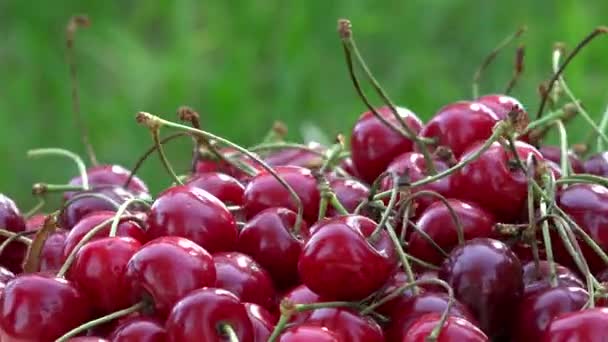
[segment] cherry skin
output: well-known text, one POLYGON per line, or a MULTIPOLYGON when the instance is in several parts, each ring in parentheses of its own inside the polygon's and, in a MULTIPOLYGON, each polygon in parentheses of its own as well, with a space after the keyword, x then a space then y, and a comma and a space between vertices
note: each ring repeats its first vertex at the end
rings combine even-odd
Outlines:
POLYGON ((366 217, 355 215, 337 217, 322 221, 311 228, 311 236, 303 247, 298 264, 298 269, 302 282, 314 292, 329 300, 361 300, 380 288, 388 279, 396 267, 396 253, 386 231, 381 231, 379 235, 369 238, 377 224, 366 217))
MULTIPOLYGON (((527 262, 523 267, 523 272, 522 276, 524 285, 524 295, 550 287, 549 275, 550 277, 550 264, 545 260, 539 260, 539 270, 538 274, 536 268, 534 261, 527 262)), ((555 265, 558 286, 573 287, 585 288, 585 285, 581 279, 571 270, 557 263, 555 265)))
MULTIPOLYGON (((223 161, 217 160, 213 154, 209 153, 197 160, 195 167, 195 173, 215 172, 219 172, 227 174, 241 181, 248 180, 250 177, 243 171, 223 161)), ((257 162, 244 155, 240 152, 230 147, 226 147, 218 149, 218 152, 226 158, 228 158, 236 162, 246 165, 255 171, 259 171, 263 168, 257 162)))
POLYGON ((297 166, 312 169, 318 169, 323 163, 323 156, 312 151, 321 152, 325 152, 326 148, 315 142, 307 144, 311 151, 298 148, 284 148, 269 154, 263 159, 267 164, 273 167, 282 166, 297 166))
POLYGON ((279 342, 309 342, 313 341, 318 342, 344 342, 344 340, 340 339, 339 335, 325 327, 322 327, 315 324, 302 324, 293 326, 283 331, 279 338, 279 342))
POLYGON ((192 186, 183 185, 171 187, 163 192, 155 201, 148 216, 148 234, 152 239, 164 236, 178 236, 186 238, 200 245, 211 253, 234 250, 238 233, 235 218, 221 201, 206 191, 192 186))
POLYGON ((269 273, 250 257, 244 254, 236 252, 215 253, 213 256, 216 272, 216 287, 224 289, 233 293, 243 301, 257 304, 262 306, 271 311, 276 306, 275 299, 276 294, 269 273))
POLYGON ((233 294, 225 290, 213 288, 201 288, 190 293, 175 304, 168 318, 165 326, 167 330, 168 340, 172 342, 205 341, 227 341, 220 329, 225 324, 230 326, 237 336, 239 342, 254 342, 254 329, 244 304, 233 294))
POLYGON ((547 287, 541 290, 525 295, 519 303, 516 313, 513 326, 513 339, 519 341, 538 341, 552 318, 562 313, 577 311, 583 308, 588 299, 588 294, 584 289, 577 287, 557 286, 559 287, 547 287))
POLYGON ((31 231, 36 231, 42 227, 47 217, 47 215, 43 214, 34 214, 34 215, 30 217, 25 221, 26 225, 26 230, 31 231))
POLYGON ((269 208, 259 213, 248 221, 239 233, 237 250, 250 256, 269 272, 274 282, 278 288, 286 288, 298 283, 297 263, 304 243, 302 239, 308 237, 308 225, 303 221, 300 230, 301 239, 292 233, 297 214, 287 208, 269 208))
MULTIPOLYGON (((369 189, 366 185, 356 180, 339 178, 330 181, 330 186, 339 201, 346 210, 350 213, 354 212, 357 206, 369 196, 369 189)), ((331 204, 328 204, 326 216, 333 217, 340 215, 331 204)))
POLYGON ((252 324, 254 331, 254 342, 266 342, 274 329, 274 326, 276 322, 276 318, 269 312, 264 308, 256 304, 252 303, 244 303, 249 318, 252 324))
POLYGON ((155 239, 147 243, 132 256, 127 265, 126 277, 130 284, 134 301, 138 301, 143 297, 151 296, 158 314, 162 317, 168 313, 171 308, 178 300, 191 291, 206 286, 214 286, 216 279, 216 272, 212 256, 203 248, 191 241, 181 237, 169 236, 155 239))
POLYGON ((167 338, 166 332, 163 323, 153 318, 135 317, 124 321, 116 327, 110 335, 111 342, 165 342, 167 338))
POLYGON ((584 172, 587 173, 596 175, 604 177, 608 176, 608 152, 603 152, 590 156, 584 163, 584 172))
MULTIPOLYGON (((26 229, 25 221, 13 200, 3 194, 0 193, 0 228, 8 230, 15 233, 19 233, 25 231, 26 229)), ((20 273, 22 270, 22 265, 27 248, 25 245, 18 241, 14 241, 5 248, 0 257, 0 266, 4 266, 14 273, 20 273)), ((0 236, 0 245, 7 239, 0 236)))
POLYGON ((605 340, 608 327, 608 308, 593 308, 574 312, 564 313, 552 319, 542 335, 541 342, 558 342, 581 341, 587 341, 592 342, 605 340))
POLYGON ((224 203, 232 205, 244 205, 244 194, 245 188, 238 180, 229 175, 217 172, 208 172, 206 173, 199 173, 194 175, 186 184, 206 191, 217 198, 224 203))
MULTIPOLYGON (((351 138, 351 156, 356 172, 366 183, 371 184, 386 168, 393 159, 402 153, 412 151, 414 146, 413 142, 380 121, 372 112, 368 111, 363 113, 359 118, 352 131, 351 138)), ((397 108, 398 113, 413 132, 418 134, 422 127, 422 122, 414 113, 407 109, 402 107, 397 108)), ((398 127, 402 127, 394 116, 390 108, 385 106, 377 109, 377 112, 387 121, 398 127)))
MULTIPOLYGON (((429 207, 421 214, 416 223, 418 228, 425 233, 443 250, 448 254, 458 243, 458 239, 457 226, 453 219, 447 206, 441 201, 437 201, 429 207)), ((493 234, 493 227, 495 222, 493 215, 475 204, 469 203, 455 199, 448 199, 448 203, 457 217, 462 228, 464 239, 468 240, 479 237, 491 237, 493 234)), ((439 265, 443 261, 444 257, 440 252, 435 249, 431 243, 424 238, 422 234, 417 231, 412 231, 408 243, 408 253, 413 256, 433 264, 439 265)))
POLYGON ((61 267, 65 261, 64 252, 65 242, 69 232, 62 229, 58 229, 49 235, 44 243, 40 256, 39 265, 39 272, 56 273, 61 267))
POLYGON ((320 325, 336 333, 342 341, 361 342, 384 342, 385 340, 382 328, 375 321, 370 318, 362 316, 351 310, 343 308, 323 308, 312 311, 304 324, 311 323, 320 325))
MULTIPOLYGON (((86 173, 90 187, 94 189, 99 187, 114 186, 122 187, 128 179, 131 172, 120 165, 99 165, 88 169, 86 173)), ((138 176, 133 176, 127 188, 126 189, 134 193, 148 193, 149 191, 145 183, 138 176)), ((78 176, 69 181, 69 185, 82 185, 82 178, 78 176)), ((74 193, 66 193, 65 199, 71 198, 74 193)))
POLYGON ((484 141, 491 136, 494 125, 498 122, 499 118, 491 109, 480 103, 467 101, 460 101, 445 106, 438 111, 435 115, 421 130, 420 135, 429 138, 436 139, 436 146, 441 146, 448 147, 457 158, 461 155, 472 145, 480 141, 484 141))
POLYGON ((93 336, 80 336, 78 337, 74 337, 67 340, 67 342, 108 342, 110 341, 106 339, 101 337, 93 336))
MULTIPOLYGON (((447 319, 440 331, 435 342, 457 342, 461 341, 474 342, 485 342, 489 341, 488 337, 477 327, 472 323, 463 318, 451 315, 448 315, 447 319)), ((427 338, 441 321, 441 313, 430 313, 421 316, 412 323, 408 331, 400 342, 426 342, 427 338)))
POLYGON ((39 274, 27 274, 16 277, 7 284, 0 299, 0 341, 53 341, 64 334, 88 320, 90 313, 89 301, 74 284, 61 278, 56 278, 39 274))
POLYGON ((488 107, 495 113, 497 117, 501 120, 507 119, 509 112, 515 107, 525 111, 525 109, 521 102, 515 98, 507 95, 499 94, 488 94, 490 95, 485 95, 477 99, 476 101, 488 107))
MULTIPOLYGON (((292 197, 286 188, 282 185, 269 173, 263 171, 251 179, 245 190, 245 203, 244 207, 245 213, 248 219, 265 209, 273 207, 285 207, 297 212, 297 208, 292 197)), ((314 223, 317 219, 320 199, 320 193, 318 189, 317 181, 310 170, 301 167, 291 166, 275 167, 275 172, 291 186, 301 200, 303 207, 305 220, 310 224, 314 223)))
POLYGON ((455 248, 444 262, 439 275, 444 280, 453 288, 456 298, 469 307, 479 322, 482 330, 492 337, 504 335, 508 332, 511 320, 518 301, 521 297, 523 291, 522 268, 520 262, 513 252, 502 242, 487 238, 477 238, 455 248))
MULTIPOLYGON (((281 303, 288 303, 296 305, 299 304, 310 304, 314 303, 321 302, 321 297, 317 294, 313 292, 307 287, 304 285, 299 285, 288 292, 282 297, 281 303)), ((302 311, 294 313, 290 318, 290 323, 302 323, 308 318, 312 311, 307 311, 302 311)))
MULTIPOLYGON (((491 212, 502 222, 511 222, 518 219, 524 208, 527 198, 527 180, 525 174, 517 166, 513 166, 511 161, 514 157, 496 141, 477 159, 468 164, 454 174, 453 181, 455 188, 455 197, 476 203, 491 212)), ((543 161, 541 154, 533 146, 517 140, 515 148, 520 159, 525 162, 530 154, 534 155, 537 161, 543 161)), ((462 159, 466 158, 477 151, 480 146, 476 144, 463 154, 462 159)))
POLYGON ((15 274, 9 270, 4 267, 0 266, 0 296, 2 296, 2 293, 7 283, 14 278, 15 278, 15 274))
MULTIPOLYGON (((544 145, 539 148, 539 150, 545 159, 552 161, 560 166, 561 158, 561 150, 559 146, 544 145)), ((585 172, 583 163, 578 156, 570 151, 568 151, 568 159, 574 173, 583 173, 585 172)))

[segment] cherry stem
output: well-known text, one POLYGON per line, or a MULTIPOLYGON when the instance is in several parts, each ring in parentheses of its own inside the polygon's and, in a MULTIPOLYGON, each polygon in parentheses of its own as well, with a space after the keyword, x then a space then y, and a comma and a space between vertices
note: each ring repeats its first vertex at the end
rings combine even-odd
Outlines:
POLYGON ((120 204, 111 198, 107 196, 100 193, 82 193, 74 196, 65 202, 60 210, 59 214, 60 214, 70 205, 78 201, 79 200, 86 198, 95 198, 103 200, 109 203, 115 207, 117 210, 120 206, 120 204))
MULTIPOLYGON (((423 230, 418 227, 415 223, 410 220, 409 221, 409 225, 413 228, 415 232, 421 235, 431 246, 445 258, 446 258, 450 255, 440 246, 436 242, 423 230)), ((400 239, 401 242, 404 239, 400 239)), ((458 243, 461 244, 463 243, 458 243)))
POLYGON ((44 195, 48 193, 60 192, 73 191, 81 191, 85 190, 81 185, 60 184, 36 183, 35 183, 32 187, 32 194, 38 196, 44 195))
POLYGON ((2 255, 7 246, 13 242, 17 241, 24 244, 28 246, 32 244, 32 240, 24 236, 29 235, 35 233, 35 231, 24 231, 17 233, 4 229, 0 229, 0 236, 7 237, 7 239, 0 244, 0 255, 2 255))
POLYGON ((136 198, 131 198, 122 203, 116 212, 113 218, 109 234, 109 237, 115 237, 117 234, 119 224, 122 216, 129 213, 127 210, 129 206, 130 206, 136 203, 142 204, 148 208, 150 208, 150 204, 146 201, 136 198))
POLYGON ((476 71, 473 76, 472 87, 472 94, 474 99, 477 99, 479 96, 479 84, 484 71, 495 59, 500 51, 502 50, 527 30, 526 26, 522 26, 516 31, 505 38, 486 56, 476 71))
POLYGON ((569 226, 573 228, 575 233, 580 236, 587 245, 601 258, 604 263, 608 265, 608 256, 598 244, 567 214, 563 210, 557 206, 555 206, 554 209, 568 224, 569 226))
MULTIPOLYGON (((528 180, 527 189, 527 203, 529 227, 523 233, 530 232, 526 234, 526 242, 530 242, 532 249, 535 270, 537 279, 540 275, 540 260, 538 248, 538 243, 536 237, 537 229, 537 225, 535 217, 534 198, 534 191, 533 184, 537 162, 534 155, 530 154, 526 162, 528 172, 527 176, 528 180)), ((556 278, 554 273, 550 273, 550 281, 552 285, 556 278)), ((550 268, 551 272, 554 271, 554 266, 551 259, 550 268)))
MULTIPOLYGON (((391 177, 393 182, 390 198, 387 206, 383 213, 379 222, 372 233, 369 237, 369 241, 375 242, 379 238, 381 233, 391 214, 396 204, 398 198, 399 190, 399 175, 396 173, 391 173, 391 177)), ((400 243, 397 244, 401 245, 400 243)))
MULTIPOLYGON (((558 284, 557 279, 557 274, 556 265, 554 259, 552 244, 549 229, 549 225, 546 219, 541 224, 541 229, 543 237, 543 242, 545 246, 546 253, 546 257, 549 267, 549 281, 551 286, 555 288, 558 284)), ((539 210, 541 217, 547 216, 547 205, 544 199, 540 198, 539 210)))
POLYGON ((146 112, 138 112, 136 118, 138 122, 145 125, 150 128, 155 126, 160 127, 164 125, 177 129, 190 132, 194 134, 202 136, 208 139, 213 140, 230 147, 238 151, 253 160, 260 165, 280 183, 290 194, 297 207, 297 214, 296 221, 294 225, 294 234, 299 235, 303 217, 303 205, 301 200, 291 185, 276 173, 275 170, 257 156, 246 149, 228 140, 205 131, 168 121, 146 112))
POLYGON ((292 315, 291 311, 286 312, 286 313, 281 310, 282 312, 278 321, 274 329, 268 339, 267 342, 275 342, 285 328, 289 321, 292 315))
POLYGON ((325 173, 327 169, 332 168, 340 159, 341 154, 344 149, 344 139, 342 135, 338 135, 336 139, 337 141, 333 146, 326 151, 324 161, 322 165, 319 170, 320 173, 325 173))
POLYGON ((64 149, 58 148, 41 148, 27 151, 27 156, 31 158, 43 156, 54 155, 66 157, 70 159, 77 165, 80 176, 81 176, 82 186, 87 191, 89 188, 88 176, 85 164, 80 157, 76 154, 70 151, 64 149))
MULTIPOLYGON (((386 226, 388 234, 390 238, 393 243, 398 255, 405 273, 408 277, 408 279, 415 279, 414 273, 409 262, 408 257, 403 248, 397 235, 396 234, 394 229, 390 223, 386 221, 386 226)), ((416 286, 412 290, 414 294, 418 295, 419 290, 416 286)))
POLYGON ((558 129, 559 138, 560 142, 560 167, 563 178, 569 176, 572 170, 569 159, 568 152, 568 138, 565 126, 562 120, 557 120, 556 125, 558 129))
POLYGON ((221 324, 219 328, 220 332, 227 338, 229 342, 239 342, 239 339, 234 329, 231 325, 227 324, 221 324))
POLYGON ((505 90, 505 95, 509 95, 519 80, 524 70, 525 45, 521 44, 516 50, 514 67, 514 71, 512 77, 508 83, 505 90))
POLYGON ((73 337, 78 335, 90 329, 95 327, 115 320, 122 317, 127 316, 131 314, 142 310, 146 307, 147 303, 143 301, 141 301, 127 308, 109 314, 88 322, 77 327, 68 332, 56 340, 54 342, 64 342, 68 341, 73 337))
MULTIPOLYGON (((608 127, 608 106, 607 106, 603 114, 599 125, 598 128, 600 132, 605 132, 608 127)), ((604 140, 600 137, 598 135, 597 142, 597 152, 601 152, 604 151, 604 140)))
POLYGON ((562 107, 540 118, 530 122, 524 131, 521 135, 531 132, 539 127, 552 125, 557 120, 562 119, 566 117, 566 112, 562 107))
POLYGON ((608 178, 600 176, 589 174, 575 174, 570 176, 561 178, 556 181, 557 183, 562 185, 569 184, 585 183, 588 184, 598 184, 603 186, 608 187, 608 178))
POLYGON ((38 203, 33 207, 25 213, 25 217, 28 218, 30 218, 40 211, 44 206, 46 203, 46 201, 44 197, 42 196, 38 196, 38 203))
POLYGON ((327 156, 322 152, 303 144, 294 143, 290 142, 275 142, 271 143, 264 143, 247 148, 251 152, 257 152, 278 150, 287 149, 295 149, 309 152, 317 155, 323 157, 327 156))
POLYGON ((151 127, 151 133, 161 162, 169 175, 172 177, 176 184, 183 185, 183 183, 180 179, 175 172, 164 151, 164 149, 160 141, 159 133, 160 127, 151 127))
POLYGON ((536 118, 542 117, 544 109, 546 105, 549 95, 555 84, 558 79, 568 65, 575 56, 587 45, 596 37, 602 34, 608 33, 608 28, 604 27, 597 27, 587 36, 580 42, 577 45, 573 51, 566 57, 564 61, 556 72, 554 72, 552 77, 549 81, 548 86, 542 97, 540 105, 538 110, 536 114, 536 118))
POLYGON ((90 27, 90 21, 87 15, 78 15, 71 18, 66 28, 66 40, 67 56, 71 85, 72 109, 75 121, 79 129, 82 142, 92 165, 96 166, 98 163, 94 150, 90 142, 88 129, 82 117, 80 105, 77 65, 75 59, 74 46, 75 38, 75 34, 78 28, 90 27))

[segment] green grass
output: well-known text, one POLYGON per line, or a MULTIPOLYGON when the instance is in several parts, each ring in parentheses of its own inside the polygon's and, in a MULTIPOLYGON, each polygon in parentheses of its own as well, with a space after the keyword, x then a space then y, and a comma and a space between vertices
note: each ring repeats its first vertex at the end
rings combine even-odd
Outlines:
MULTIPOLYGON (((527 24, 525 75, 513 93, 533 111, 538 107, 537 85, 550 75, 551 48, 556 41, 564 41, 570 48, 596 26, 605 23, 608 2, 592 1, 514 1, 490 2, 432 0, 417 2, 404 1, 336 0, 283 1, 279 0, 240 1, 91 1, 61 0, 52 2, 2 1, 0 10, 0 191, 16 199, 25 210, 35 203, 29 191, 33 181, 62 183, 75 174, 75 167, 62 159, 27 160, 26 150, 39 147, 63 147, 83 154, 75 126, 71 119, 70 88, 64 49, 64 28, 71 14, 88 13, 94 25, 78 32, 76 44, 82 105, 100 161, 130 166, 151 143, 150 134, 134 122, 134 112, 144 110, 174 119, 177 106, 188 104, 201 112, 204 128, 246 145, 258 142, 276 118, 288 123, 292 139, 300 139, 302 128, 314 123, 329 136, 349 130, 364 107, 355 95, 349 81, 336 28, 337 18, 351 18, 358 44, 373 71, 397 103, 410 108, 426 120, 446 103, 470 97, 470 79, 479 62, 498 42, 522 24, 527 24)), ((601 37, 579 55, 565 74, 570 86, 597 119, 608 101, 608 37, 601 37)), ((482 92, 501 91, 512 73, 513 46, 490 67, 482 83, 482 92)), ((141 173, 155 193, 167 185, 170 180, 154 156, 141 173)), ((187 140, 168 147, 170 157, 178 170, 187 169, 190 147, 187 140)), ((578 119, 569 126, 571 141, 581 141, 590 129, 578 119)))

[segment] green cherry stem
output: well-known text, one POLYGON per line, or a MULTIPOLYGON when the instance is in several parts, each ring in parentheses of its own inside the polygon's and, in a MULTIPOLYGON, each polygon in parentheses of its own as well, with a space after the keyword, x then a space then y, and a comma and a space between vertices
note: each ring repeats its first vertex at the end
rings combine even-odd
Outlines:
POLYGON ((64 149, 56 148, 42 148, 38 149, 34 149, 27 152, 28 157, 32 158, 51 155, 62 156, 70 159, 77 165, 80 176, 81 176, 82 186, 85 190, 89 190, 89 185, 88 176, 85 164, 80 157, 76 154, 70 151, 64 149))
MULTIPOLYGON (((606 108, 603 114, 599 125, 598 128, 600 132, 605 132, 608 127, 608 106, 606 106, 606 108)), ((604 140, 600 137, 598 135, 596 146, 597 144, 597 151, 598 153, 604 151, 604 140)))
POLYGON ((35 233, 34 231, 24 231, 16 233, 11 231, 2 229, 0 232, 0 236, 7 237, 7 239, 0 244, 0 257, 8 245, 16 241, 24 244, 28 246, 32 244, 32 239, 26 237, 24 236, 29 235, 35 233))
POLYGON ((234 329, 231 325, 225 323, 220 325, 220 330, 224 336, 228 339, 229 342, 239 342, 239 339, 234 329))
POLYGON ((146 201, 136 198, 131 198, 121 204, 113 218, 112 223, 110 228, 109 237, 115 237, 117 234, 119 224, 122 216, 126 214, 131 214, 127 210, 129 206, 137 203, 142 204, 148 208, 150 208, 150 204, 146 201))
POLYGON ((38 196, 38 201, 36 205, 26 212, 24 216, 27 218, 30 218, 40 211, 45 205, 46 203, 46 201, 43 195, 39 195, 41 196, 38 196))
MULTIPOLYGON (((536 160, 533 154, 530 154, 526 162, 526 166, 529 171, 527 175, 528 180, 527 189, 527 203, 529 228, 528 228, 523 232, 530 231, 527 235, 528 239, 527 240, 531 242, 535 271, 538 277, 540 274, 540 260, 538 248, 538 243, 536 238, 537 226, 535 215, 534 198, 534 190, 533 186, 534 176, 534 170, 536 170, 536 160)), ((556 281, 555 274, 551 274, 550 279, 556 281)), ((554 270, 552 262, 550 265, 551 272, 554 270)), ((545 210, 546 212, 546 205, 545 210)))
POLYGON ((180 179, 175 172, 164 151, 163 145, 160 142, 160 137, 159 135, 160 127, 154 127, 150 129, 160 159, 162 164, 166 170, 168 174, 172 177, 176 184, 183 185, 183 183, 180 179))
POLYGON ((375 229, 372 233, 369 238, 370 241, 376 241, 380 236, 380 234, 388 220, 396 204, 398 196, 399 191, 399 175, 396 173, 392 173, 391 176, 393 182, 393 186, 391 190, 390 198, 387 206, 382 215, 380 220, 375 229))
MULTIPOLYGON (((416 279, 412 268, 409 262, 408 257, 404 250, 394 229, 390 223, 386 221, 386 226, 388 234, 390 238, 393 243, 398 255, 405 273, 409 279, 416 279)), ((419 294, 419 289, 415 286, 412 290, 415 295, 419 294)))
POLYGON ((559 138, 560 144, 560 167, 563 178, 569 176, 572 172, 572 168, 569 161, 568 152, 568 138, 565 126, 562 120, 557 120, 555 124, 558 129, 559 138))

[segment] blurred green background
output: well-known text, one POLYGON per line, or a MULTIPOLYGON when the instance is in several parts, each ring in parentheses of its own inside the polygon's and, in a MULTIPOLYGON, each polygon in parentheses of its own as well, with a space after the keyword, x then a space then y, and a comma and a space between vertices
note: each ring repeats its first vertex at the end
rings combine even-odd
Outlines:
MULTIPOLYGON (((311 124, 321 127, 328 136, 348 131, 364 108, 350 85, 336 28, 337 18, 351 18, 359 46, 373 71, 398 104, 408 107, 426 119, 446 103, 471 97, 470 77, 485 55, 500 41, 522 24, 527 25, 525 74, 513 93, 534 113, 538 104, 537 85, 550 75, 551 46, 561 40, 571 48, 598 24, 607 24, 608 1, 465 1, 431 0, 423 1, 321 0, 291 1, 278 0, 232 1, 92 1, 62 0, 41 2, 0 0, 0 191, 16 199, 24 211, 35 203, 29 191, 33 182, 63 183, 76 173, 73 164, 61 159, 27 160, 26 150, 38 147, 63 147, 83 154, 70 108, 70 86, 64 48, 64 28, 72 14, 87 13, 93 26, 77 33, 76 46, 82 105, 100 161, 131 166, 151 143, 149 132, 134 123, 134 112, 144 110, 174 119, 177 106, 188 104, 201 112, 204 128, 246 145, 259 141, 276 118, 288 123, 291 138, 298 140, 311 124)), ((570 85, 593 115, 600 116, 608 99, 608 37, 602 37, 582 52, 565 74, 570 85)), ((501 91, 512 73, 513 45, 488 69, 481 87, 482 92, 501 91)), ((155 155, 140 172, 155 194, 170 181, 155 155)), ((190 141, 174 142, 167 150, 176 168, 183 172, 189 165, 190 141)), ((589 130, 579 119, 570 125, 571 141, 581 140, 589 130)))

